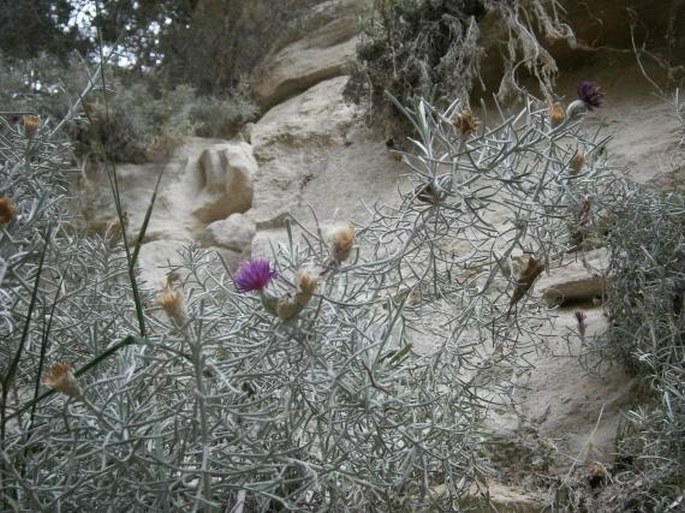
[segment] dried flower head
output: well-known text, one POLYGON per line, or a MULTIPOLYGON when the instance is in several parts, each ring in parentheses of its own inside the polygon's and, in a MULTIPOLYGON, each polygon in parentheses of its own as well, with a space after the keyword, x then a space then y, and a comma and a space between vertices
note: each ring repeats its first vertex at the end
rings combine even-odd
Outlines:
POLYGON ((122 213, 121 219, 117 218, 112 220, 107 224, 104 237, 108 244, 113 246, 123 239, 123 235, 129 224, 128 214, 126 211, 122 213))
POLYGON ((592 196, 587 195, 582 198, 581 203, 581 208, 578 219, 578 225, 581 226, 587 225, 592 219, 592 196))
POLYGON ((347 225, 336 229, 331 233, 329 240, 332 246, 332 259, 334 263, 338 264, 344 261, 348 258, 353 247, 356 241, 356 232, 352 226, 347 225))
POLYGON ((298 273, 297 280, 297 286, 300 291, 311 295, 315 289, 318 283, 318 275, 312 272, 303 270, 298 273))
POLYGON ((545 264, 536 259, 531 255, 528 259, 526 266, 521 273, 518 279, 510 301, 510 306, 512 306, 518 302, 526 293, 531 287, 535 281, 545 268, 545 264))
POLYGON ((17 216, 17 212, 12 202, 9 198, 5 197, 0 197, 0 228, 7 224, 17 216))
POLYGON ((42 377, 42 382, 46 385, 62 393, 71 397, 76 398, 82 394, 76 378, 72 372, 70 364, 64 363, 55 363, 50 368, 42 377))
POLYGON ((474 133, 480 126, 481 122, 478 117, 473 114, 471 110, 467 108, 460 111, 456 114, 452 120, 454 127, 465 137, 467 137, 474 133))
POLYGON ((563 122, 565 118, 566 113, 563 107, 560 103, 556 102, 549 105, 548 108, 548 115, 551 123, 553 127, 557 126, 563 122))
POLYGON ((596 83, 589 81, 582 81, 578 87, 578 97, 585 105, 588 110, 591 111, 595 108, 601 107, 604 95, 599 87, 596 83))
POLYGON ((27 138, 32 138, 33 136, 40 126, 40 117, 33 115, 27 115, 22 118, 22 124, 24 128, 24 133, 27 138))
POLYGON ((586 327, 587 327, 586 320, 587 316, 584 312, 579 310, 574 313, 574 316, 576 320, 579 333, 583 336, 585 335, 586 327))
POLYGON ((183 291, 180 289, 173 289, 170 283, 169 282, 157 297, 157 302, 165 311, 168 316, 179 325, 184 324, 187 319, 187 314, 185 308, 183 291))
POLYGON ((580 150, 576 151, 569 164, 570 170, 571 175, 577 175, 582 169, 584 165, 585 161, 585 154, 580 150))
POLYGON ((269 261, 261 259, 254 259, 242 263, 234 275, 234 282, 238 291, 244 293, 254 291, 261 291, 268 286, 271 281, 277 277, 276 271, 272 269, 269 261))

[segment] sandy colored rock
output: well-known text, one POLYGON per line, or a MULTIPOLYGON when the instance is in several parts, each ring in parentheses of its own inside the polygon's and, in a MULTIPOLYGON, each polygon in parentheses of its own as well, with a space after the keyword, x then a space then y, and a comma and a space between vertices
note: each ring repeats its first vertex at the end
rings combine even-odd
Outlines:
POLYGON ((269 110, 251 129, 251 137, 255 155, 260 163, 275 158, 271 145, 278 144, 295 148, 307 147, 313 149, 322 146, 336 145, 344 142, 346 133, 356 121, 356 109, 343 102, 342 92, 348 79, 347 75, 320 82, 303 93, 269 110))
POLYGON ((161 290, 167 282, 167 275, 170 271, 170 267, 180 264, 183 260, 182 256, 184 249, 189 242, 185 240, 157 240, 144 244, 141 248, 138 263, 141 270, 140 280, 143 288, 157 290, 161 290))
POLYGON ((405 170, 399 162, 391 158, 387 148, 380 138, 365 128, 355 109, 345 104, 341 97, 347 77, 339 77, 321 83, 302 94, 272 109, 252 128, 253 149, 261 167, 254 181, 255 195, 253 208, 248 214, 256 221, 258 232, 283 227, 283 223, 288 214, 303 219, 312 219, 311 207, 321 222, 347 222, 353 219, 363 220, 369 216, 361 201, 370 205, 380 201, 397 201, 397 184, 405 170))
POLYGON ((319 82, 347 73, 356 56, 357 35, 359 31, 358 13, 372 4, 367 0, 334 0, 320 3, 301 24, 301 37, 270 54, 254 73, 251 79, 253 96, 260 107, 265 110, 305 91, 319 82))
POLYGON ((198 235, 198 241, 205 246, 216 246, 237 252, 241 252, 250 246, 255 233, 255 223, 242 214, 237 213, 229 216, 225 219, 211 223, 198 235))
POLYGON ((468 510, 477 513, 491 513, 495 512, 520 513, 539 513, 544 510, 546 503, 545 498, 533 493, 528 492, 516 488, 493 482, 489 482, 485 487, 479 487, 475 486, 471 488, 469 495, 464 501, 463 506, 473 508, 468 510))
POLYGON ((601 302, 606 292, 608 281, 606 277, 602 276, 593 276, 590 277, 567 281, 552 285, 543 290, 542 299, 548 306, 552 307, 572 303, 588 302, 597 301, 601 302))
POLYGON ((201 222, 208 223, 225 218, 231 214, 245 212, 252 206, 253 194, 253 177, 257 170, 257 164, 252 154, 251 145, 242 142, 219 145, 203 151, 197 162, 189 161, 188 175, 195 178, 193 185, 196 191, 193 213, 201 222))

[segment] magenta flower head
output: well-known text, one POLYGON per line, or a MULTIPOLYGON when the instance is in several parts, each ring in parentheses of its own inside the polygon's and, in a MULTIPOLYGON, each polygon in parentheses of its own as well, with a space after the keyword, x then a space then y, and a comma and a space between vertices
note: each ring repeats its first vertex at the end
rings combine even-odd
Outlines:
POLYGON ((581 100, 589 111, 594 110, 592 109, 601 107, 604 95, 600 88, 596 83, 589 81, 582 81, 578 88, 578 95, 581 100))
POLYGON ((274 279, 277 277, 276 271, 272 269, 269 260, 256 259, 242 263, 234 275, 234 282, 238 291, 241 292, 261 291, 274 279))

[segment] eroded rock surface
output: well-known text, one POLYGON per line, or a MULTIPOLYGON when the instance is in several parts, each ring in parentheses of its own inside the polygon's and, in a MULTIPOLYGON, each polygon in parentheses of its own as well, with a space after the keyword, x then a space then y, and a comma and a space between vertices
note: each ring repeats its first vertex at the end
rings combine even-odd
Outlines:
POLYGON ((369 8, 372 2, 368 0, 330 0, 319 3, 302 23, 301 31, 302 37, 270 53, 251 79, 253 93, 256 101, 264 111, 304 91, 318 83, 337 76, 346 75, 355 57, 355 50, 359 29, 358 20, 359 14, 369 8))

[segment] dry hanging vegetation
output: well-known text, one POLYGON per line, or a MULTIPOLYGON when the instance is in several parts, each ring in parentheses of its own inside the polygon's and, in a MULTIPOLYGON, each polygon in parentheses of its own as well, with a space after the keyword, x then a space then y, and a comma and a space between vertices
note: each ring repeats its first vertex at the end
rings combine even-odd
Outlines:
POLYGON ((573 33, 560 17, 556 0, 533 0, 524 6, 517 0, 441 0, 428 2, 421 0, 376 0, 370 14, 364 18, 361 41, 358 46, 358 66, 347 88, 347 96, 356 102, 367 101, 372 119, 401 126, 389 128, 389 135, 402 139, 407 135, 408 125, 386 96, 390 95, 404 105, 410 105, 424 97, 439 106, 446 106, 455 97, 468 99, 475 87, 482 84, 482 63, 486 52, 482 45, 482 21, 486 15, 507 42, 506 46, 495 50, 503 54, 503 67, 498 95, 501 101, 519 95, 518 80, 523 69, 537 78, 545 95, 551 95, 557 69, 555 61, 539 40, 573 40, 573 33))

